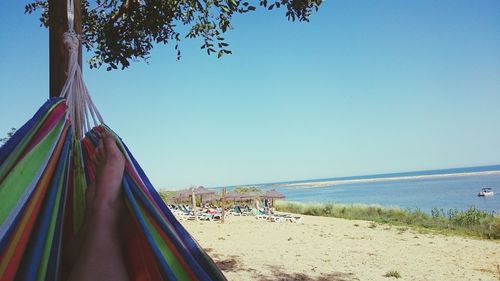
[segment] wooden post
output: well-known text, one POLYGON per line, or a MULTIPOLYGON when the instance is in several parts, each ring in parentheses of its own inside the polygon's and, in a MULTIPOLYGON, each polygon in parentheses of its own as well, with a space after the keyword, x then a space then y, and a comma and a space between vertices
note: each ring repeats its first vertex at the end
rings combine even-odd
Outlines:
POLYGON ((193 214, 195 217, 197 221, 198 219, 196 215, 196 199, 194 191, 194 187, 191 187, 192 195, 192 202, 193 210, 192 208, 193 214))
MULTIPOLYGON (((49 0, 49 60, 50 86, 49 97, 54 97, 59 96, 67 76, 68 58, 68 51, 64 45, 63 40, 63 34, 68 30, 67 9, 67 0, 49 0)), ((74 19, 75 26, 74 27, 76 34, 82 34, 81 5, 79 0, 74 0, 75 6, 74 11, 75 14, 74 19)), ((82 65, 82 49, 80 45, 79 54, 79 64, 82 65)))
POLYGON ((226 187, 223 187, 221 201, 222 215, 221 219, 221 223, 224 223, 225 213, 225 203, 226 191, 226 187))

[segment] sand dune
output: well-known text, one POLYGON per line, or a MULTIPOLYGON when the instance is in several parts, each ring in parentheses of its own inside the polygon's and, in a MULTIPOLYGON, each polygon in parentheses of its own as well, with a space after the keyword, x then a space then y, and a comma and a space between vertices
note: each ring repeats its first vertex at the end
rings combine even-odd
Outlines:
POLYGON ((403 176, 395 177, 373 178, 354 179, 332 180, 321 181, 307 182, 298 182, 283 184, 277 184, 282 187, 302 189, 305 188, 314 188, 331 186, 343 184, 369 183, 376 182, 386 182, 390 181, 411 180, 433 179, 442 178, 459 177, 478 176, 483 176, 500 175, 500 171, 485 171, 481 172, 476 172, 454 173, 445 174, 425 175, 403 176))
POLYGON ((258 221, 253 217, 231 217, 223 224, 212 222, 188 221, 182 223, 219 265, 229 280, 382 280, 397 280, 383 275, 390 271, 397 271, 401 276, 400 280, 483 280, 500 281, 500 242, 430 234, 421 234, 411 229, 371 223, 364 221, 355 221, 333 218, 304 216, 303 224, 258 221))

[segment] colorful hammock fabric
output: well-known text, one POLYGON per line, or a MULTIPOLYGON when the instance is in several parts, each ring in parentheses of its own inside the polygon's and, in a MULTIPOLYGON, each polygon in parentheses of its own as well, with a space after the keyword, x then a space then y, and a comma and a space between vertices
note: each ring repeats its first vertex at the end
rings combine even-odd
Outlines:
POLYGON ((93 181, 95 172, 90 159, 103 131, 109 132, 116 140, 126 159, 126 164, 122 187, 129 222, 124 256, 130 280, 226 280, 209 256, 208 256, 175 218, 166 206, 126 146, 114 132, 103 124, 90 130, 81 140, 75 136, 71 121, 67 114, 68 108, 65 98, 51 98, 36 113, 0 150, 0 280, 61 280, 62 254, 68 242, 73 239, 81 226, 85 215, 85 192, 88 183, 93 181))

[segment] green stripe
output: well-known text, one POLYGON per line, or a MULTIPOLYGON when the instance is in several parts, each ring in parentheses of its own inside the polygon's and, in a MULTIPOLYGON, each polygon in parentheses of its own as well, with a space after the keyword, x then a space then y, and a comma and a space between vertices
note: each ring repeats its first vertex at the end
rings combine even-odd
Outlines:
POLYGON ((81 143, 74 137, 72 150, 73 154, 73 205, 73 225, 75 233, 79 230, 83 223, 85 216, 86 205, 85 200, 85 194, 87 185, 86 181, 85 172, 83 165, 83 161, 81 143))
POLYGON ((44 123, 47 118, 52 111, 60 103, 57 103, 50 108, 46 113, 32 128, 16 146, 3 163, 0 167, 0 181, 5 178, 16 163, 24 150, 32 139, 35 134, 40 128, 44 123))
POLYGON ((155 246, 159 248, 162 255, 178 280, 190 280, 189 276, 182 266, 177 258, 170 250, 165 242, 161 236, 156 230, 154 226, 150 222, 150 218, 146 215, 141 206, 140 211, 142 216, 147 225, 147 229, 142 231, 147 231, 151 234, 155 241, 155 245, 152 245, 153 248, 155 246))
POLYGON ((58 213, 62 199, 62 193, 64 181, 64 176, 67 172, 68 166, 67 167, 68 161, 68 155, 61 155, 61 157, 64 157, 64 168, 58 183, 58 188, 56 196, 56 200, 53 208, 49 226, 48 233, 45 243, 43 254, 39 267, 37 279, 39 281, 45 280, 45 276, 47 271, 47 266, 49 261, 52 245, 54 241, 55 231, 58 217, 58 213))
POLYGON ((37 144, 10 172, 0 185, 0 197, 2 200, 2 204, 0 204, 0 223, 3 224, 8 216, 15 207, 23 194, 32 181, 39 170, 47 168, 41 165, 51 156, 49 152, 56 141, 59 133, 64 123, 64 119, 62 119, 54 129, 37 144))

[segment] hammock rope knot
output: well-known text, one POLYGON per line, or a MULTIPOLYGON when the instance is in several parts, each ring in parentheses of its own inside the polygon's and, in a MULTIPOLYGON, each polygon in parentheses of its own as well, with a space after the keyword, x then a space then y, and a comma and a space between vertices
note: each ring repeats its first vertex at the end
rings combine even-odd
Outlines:
POLYGON ((68 49, 71 53, 70 55, 75 51, 77 52, 79 48, 80 43, 79 36, 73 31, 68 31, 70 32, 65 32, 63 35, 63 42, 64 44, 68 49))
POLYGON ((78 56, 80 47, 80 36, 72 29, 63 34, 63 42, 68 49, 69 55, 67 75, 67 78, 59 96, 66 98, 66 103, 68 107, 68 118, 71 119, 75 135, 79 140, 83 138, 86 132, 90 131, 91 128, 100 124, 104 124, 103 118, 92 101, 88 90, 83 80, 82 71, 78 61, 79 60, 78 56), (92 119, 93 126, 90 124, 92 119))

